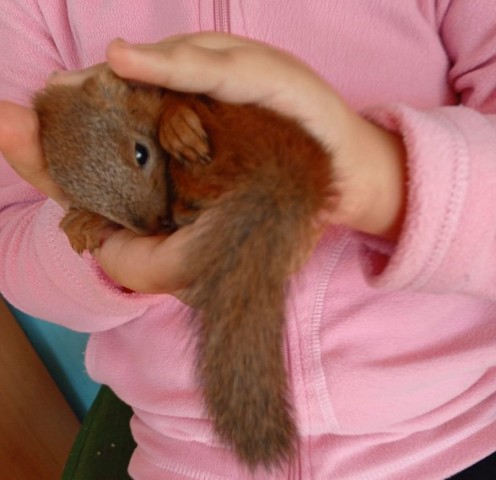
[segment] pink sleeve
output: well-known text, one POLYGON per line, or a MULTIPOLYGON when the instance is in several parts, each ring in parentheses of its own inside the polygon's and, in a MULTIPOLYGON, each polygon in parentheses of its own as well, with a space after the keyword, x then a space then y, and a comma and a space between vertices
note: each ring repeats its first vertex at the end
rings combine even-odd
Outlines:
MULTIPOLYGON (((71 250, 65 236, 57 227, 63 213, 59 206, 46 198, 19 178, 0 156, 0 291, 13 305, 30 314, 81 331, 98 331, 108 329, 137 317, 147 308, 163 300, 163 296, 130 295, 123 292, 104 276, 89 255, 80 257, 71 250)), ((2 0, 0 22, 0 98, 28 105, 33 91, 43 87, 45 80, 54 69, 75 68, 77 55, 69 24, 65 12, 65 1, 44 1, 43 9, 34 1, 2 0), (51 31, 47 28, 46 17, 51 16, 51 31)))
MULTIPOLYGON (((375 286, 391 289, 407 289, 438 293, 447 292, 476 295, 494 300, 496 296, 496 32, 496 3, 492 0, 452 0, 442 20, 440 30, 444 44, 452 63, 449 75, 450 84, 460 99, 461 105, 440 108, 423 112, 401 105, 379 107, 367 113, 372 120, 403 136, 407 151, 408 187, 407 214, 400 240, 390 255, 381 255, 377 248, 368 248, 364 257, 370 282, 375 286)), ((364 242, 371 247, 373 242, 364 242)))

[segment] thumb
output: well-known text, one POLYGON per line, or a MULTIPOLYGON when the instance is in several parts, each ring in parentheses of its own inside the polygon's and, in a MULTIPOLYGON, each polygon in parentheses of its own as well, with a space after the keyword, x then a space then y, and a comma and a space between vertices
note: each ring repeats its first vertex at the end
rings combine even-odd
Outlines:
POLYGON ((66 198, 60 188, 54 184, 48 173, 47 168, 39 138, 39 124, 37 115, 33 110, 7 101, 0 101, 0 150, 9 164, 22 178, 59 203, 64 204, 66 198))

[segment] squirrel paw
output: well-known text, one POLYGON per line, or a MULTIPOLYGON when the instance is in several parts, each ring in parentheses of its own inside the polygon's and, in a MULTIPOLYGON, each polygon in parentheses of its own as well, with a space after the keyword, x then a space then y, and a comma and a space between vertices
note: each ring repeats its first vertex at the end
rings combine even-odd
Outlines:
POLYGON ((108 219, 96 213, 85 210, 80 210, 71 208, 62 220, 59 227, 64 231, 68 238, 72 248, 80 255, 86 250, 92 251, 97 248, 100 247, 104 236, 102 232, 110 227, 115 228, 116 224, 108 219))
POLYGON ((177 105, 166 110, 160 122, 159 135, 160 142, 163 148, 177 160, 184 164, 199 162, 205 165, 211 161, 210 154, 210 149, 207 135, 203 128, 199 117, 192 109, 184 105, 177 105))

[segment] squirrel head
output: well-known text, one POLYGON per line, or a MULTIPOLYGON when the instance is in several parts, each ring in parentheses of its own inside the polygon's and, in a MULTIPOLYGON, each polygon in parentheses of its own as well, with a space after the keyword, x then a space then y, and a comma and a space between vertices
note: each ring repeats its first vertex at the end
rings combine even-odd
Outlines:
POLYGON ((73 207, 93 211, 140 234, 150 234, 156 232, 167 215, 167 183, 165 178, 167 157, 158 140, 158 128, 161 111, 162 90, 156 87, 133 84, 118 77, 107 68, 89 78, 81 86, 50 86, 35 96, 34 105, 40 120, 41 139, 50 174, 68 196, 73 207))

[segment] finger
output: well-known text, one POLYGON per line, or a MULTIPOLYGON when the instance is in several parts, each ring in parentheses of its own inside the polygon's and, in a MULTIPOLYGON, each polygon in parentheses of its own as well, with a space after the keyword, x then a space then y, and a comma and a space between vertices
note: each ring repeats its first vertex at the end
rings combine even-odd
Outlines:
POLYGON ((126 78, 157 84, 171 89, 189 92, 208 93, 218 89, 220 78, 210 74, 208 72, 217 68, 222 61, 222 52, 205 50, 188 43, 172 43, 165 45, 128 45, 121 42, 113 42, 108 46, 107 55, 110 66, 117 74, 126 78), (202 80, 198 78, 198 71, 202 71, 202 80))
POLYGON ((39 130, 38 117, 34 111, 10 102, 2 101, 0 105, 0 149, 6 160, 17 173, 25 180, 47 195, 63 205, 66 205, 66 197, 57 185, 53 182, 48 173, 39 139, 39 130))
POLYGON ((219 100, 235 103, 255 103, 299 119, 307 130, 329 144, 329 122, 335 113, 344 110, 345 106, 340 96, 335 94, 331 87, 307 65, 288 53, 251 40, 214 33, 172 37, 158 44, 131 45, 121 41, 112 41, 107 50, 107 56, 110 67, 120 76, 153 84, 180 91, 206 94, 219 100))
POLYGON ((107 56, 110 67, 120 76, 163 86, 175 90, 207 94, 220 100, 236 103, 256 103, 289 114, 293 113, 305 115, 307 101, 303 101, 297 112, 293 111, 301 92, 316 92, 317 97, 325 83, 304 64, 288 53, 255 41, 230 35, 214 33, 175 36, 157 44, 139 45, 131 45, 119 40, 111 43, 107 50, 107 56))
POLYGON ((111 234, 103 243, 101 247, 93 251, 93 255, 107 274, 119 284, 134 291, 145 293, 173 293, 185 287, 189 282, 182 260, 183 243, 188 234, 189 227, 185 227, 170 236, 164 235, 158 235, 146 237, 139 236, 128 230, 124 229, 111 234))
MULTIPOLYGON (((175 90, 207 94, 225 101, 238 102, 263 102, 266 97, 272 94, 278 82, 267 82, 267 71, 271 76, 272 56, 257 43, 243 41, 235 37, 205 35, 194 40, 188 36, 184 41, 179 37, 154 45, 130 45, 120 41, 111 42, 107 50, 107 56, 110 67, 120 76, 163 86, 175 90), (257 75, 257 69, 263 69, 266 75, 262 78, 257 75)), ((285 78, 278 70, 277 75, 281 78, 285 78)))
POLYGON ((168 37, 156 43, 131 44, 122 39, 117 38, 110 42, 108 49, 112 50, 114 47, 133 48, 145 51, 152 51, 161 46, 169 46, 183 44, 195 45, 199 47, 217 50, 224 50, 230 48, 251 45, 266 45, 260 42, 232 34, 221 33, 217 32, 199 32, 195 33, 180 34, 168 37))
MULTIPOLYGON (((168 37, 158 43, 166 46, 176 43, 186 43, 205 48, 221 50, 236 47, 257 45, 262 46, 267 45, 259 41, 236 35, 218 32, 199 32, 195 33, 180 34, 168 37)), ((146 48, 153 48, 155 44, 142 44, 141 47, 146 48)))

